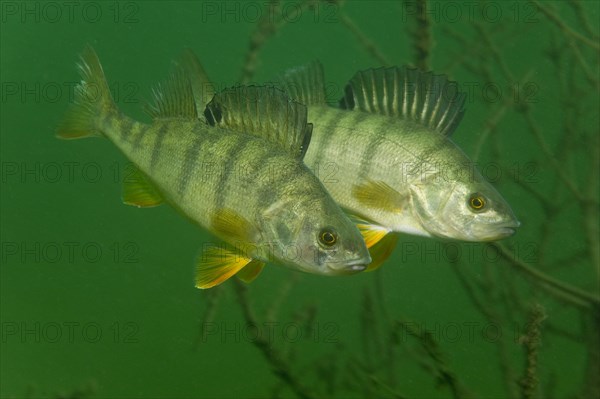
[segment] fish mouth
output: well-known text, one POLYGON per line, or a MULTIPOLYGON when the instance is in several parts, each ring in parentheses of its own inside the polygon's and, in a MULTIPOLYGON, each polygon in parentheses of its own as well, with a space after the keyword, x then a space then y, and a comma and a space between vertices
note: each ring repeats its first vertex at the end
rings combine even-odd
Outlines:
POLYGON ((485 239, 487 241, 492 241, 501 239, 509 237, 515 234, 516 230, 520 225, 520 222, 517 220, 513 220, 513 221, 496 226, 496 228, 493 233, 488 235, 485 239))
POLYGON ((342 263, 332 264, 328 264, 327 266, 329 270, 337 274, 352 274, 360 272, 365 270, 370 262, 372 260, 363 258, 352 261, 342 263))

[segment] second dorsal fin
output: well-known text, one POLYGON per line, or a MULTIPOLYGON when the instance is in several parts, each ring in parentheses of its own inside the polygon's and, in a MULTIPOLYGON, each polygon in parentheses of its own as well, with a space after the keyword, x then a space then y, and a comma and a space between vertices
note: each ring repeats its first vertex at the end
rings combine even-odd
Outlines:
POLYGON ((229 129, 262 137, 276 144, 297 158, 302 159, 307 150, 312 132, 312 124, 307 122, 307 110, 305 106, 292 100, 282 91, 273 87, 259 86, 239 86, 223 90, 216 94, 207 106, 204 114, 209 124, 225 127, 229 129))
POLYGON ((175 118, 198 119, 198 114, 196 106, 196 102, 189 75, 184 66, 180 64, 176 64, 165 82, 157 84, 153 90, 154 104, 146 106, 146 112, 154 119, 175 118))
POLYGON ((203 110, 208 103, 213 97, 215 93, 214 87, 210 81, 200 61, 193 51, 188 48, 184 50, 184 51, 177 61, 177 65, 182 67, 188 75, 197 110, 203 110))
POLYGON ((411 120, 447 136, 451 135, 464 115, 465 93, 459 92, 456 82, 449 81, 444 75, 435 75, 430 72, 423 72, 416 69, 405 67, 392 67, 388 68, 369 69, 356 73, 346 86, 344 96, 340 101, 340 107, 348 109, 353 109, 411 120))

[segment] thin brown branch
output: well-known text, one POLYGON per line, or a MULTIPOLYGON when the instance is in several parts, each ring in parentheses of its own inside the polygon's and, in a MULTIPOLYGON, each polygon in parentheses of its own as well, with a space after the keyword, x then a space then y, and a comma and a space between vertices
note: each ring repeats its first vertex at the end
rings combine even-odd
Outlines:
POLYGON ((388 66, 392 64, 387 57, 381 52, 372 40, 367 37, 347 14, 340 12, 339 17, 340 22, 354 35, 356 39, 359 43, 366 51, 369 54, 375 59, 376 59, 381 66, 388 66))
MULTIPOLYGON (((307 399, 315 398, 314 394, 298 380, 295 377, 290 366, 283 358, 277 349, 265 338, 266 334, 257 334, 257 338, 251 341, 259 350, 270 365, 274 374, 279 378, 300 398, 307 399)), ((260 329, 260 325, 250 304, 247 294, 247 287, 241 282, 236 279, 232 279, 234 283, 234 287, 238 298, 238 302, 241 308, 246 323, 260 329)))
POLYGON ((552 11, 544 6, 537 0, 530 0, 539 10, 564 33, 564 35, 576 40, 600 52, 600 46, 597 41, 592 40, 576 31, 571 28, 552 11))
POLYGON ((516 258, 502 245, 497 243, 488 244, 498 250, 499 255, 509 262, 514 267, 518 270, 524 273, 535 281, 541 283, 541 287, 545 288, 547 292, 560 299, 565 300, 576 306, 592 307, 595 312, 600 308, 600 299, 597 295, 586 292, 569 284, 556 279, 543 273, 535 268, 516 258))

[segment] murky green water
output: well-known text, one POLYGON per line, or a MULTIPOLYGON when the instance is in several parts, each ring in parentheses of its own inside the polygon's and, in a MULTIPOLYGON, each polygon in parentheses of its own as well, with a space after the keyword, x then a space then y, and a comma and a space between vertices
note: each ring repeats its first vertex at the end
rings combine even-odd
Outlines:
POLYGON ((431 26, 426 63, 432 70, 452 76, 468 93, 467 112, 454 138, 510 203, 522 223, 517 235, 495 246, 402 236, 393 257, 377 272, 337 278, 302 275, 271 265, 246 291, 230 281, 221 288, 204 292, 193 287, 193 262, 203 244, 213 239, 167 206, 140 210, 120 204, 120 181, 127 161, 108 140, 94 139, 66 142, 55 139, 54 131, 69 102, 78 78, 75 63, 86 42, 97 50, 119 106, 132 117, 147 121, 142 105, 151 97, 151 87, 166 76, 171 61, 187 46, 197 52, 218 89, 233 85, 245 76, 247 82, 264 82, 287 68, 318 58, 324 65, 330 101, 340 99, 344 84, 358 69, 415 62, 416 3, 395 1, 349 1, 344 4, 289 1, 270 9, 265 2, 156 2, 40 2, 2 1, 1 6, 1 291, 0 394, 2 398, 75 397, 110 398, 206 398, 327 397, 410 398, 599 397, 599 345, 598 224, 599 125, 598 114, 598 4, 594 2, 542 2, 542 10, 530 2, 429 2, 426 15, 431 26))

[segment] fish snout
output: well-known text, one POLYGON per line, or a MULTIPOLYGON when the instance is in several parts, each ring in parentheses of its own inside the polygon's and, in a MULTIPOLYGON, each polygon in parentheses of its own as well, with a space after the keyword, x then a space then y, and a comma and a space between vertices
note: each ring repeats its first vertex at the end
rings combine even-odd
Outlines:
POLYGON ((331 262, 327 264, 327 268, 334 274, 352 274, 364 271, 371 262, 372 261, 370 255, 367 255, 367 257, 363 257, 351 261, 341 262, 331 262))

